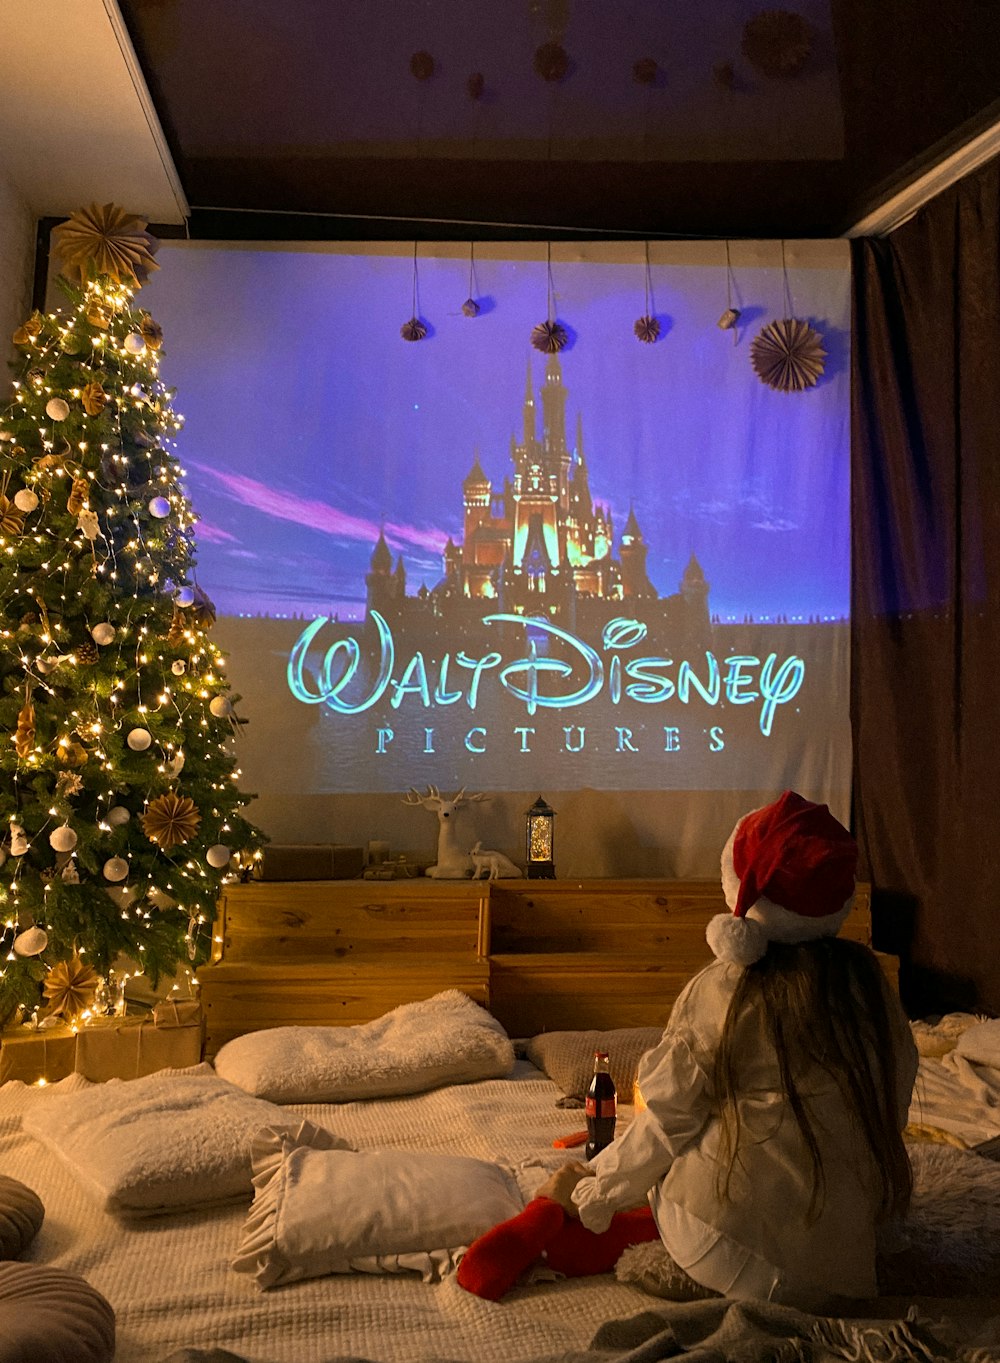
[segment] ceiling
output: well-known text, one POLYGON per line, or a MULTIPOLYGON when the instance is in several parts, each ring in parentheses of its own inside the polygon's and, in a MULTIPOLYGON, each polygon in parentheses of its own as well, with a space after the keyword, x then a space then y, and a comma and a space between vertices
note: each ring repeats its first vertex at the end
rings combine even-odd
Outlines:
POLYGON ((884 230, 912 205, 1000 149, 1000 6, 993 0, 644 0, 3 0, 4 41, 0 46, 0 163, 38 217, 60 217, 86 202, 114 200, 146 216, 162 231, 218 238, 411 239, 591 236, 792 238, 884 230))
POLYGON ((193 235, 447 236, 553 233, 558 229, 640 235, 780 237, 841 235, 876 204, 1000 117, 1000 4, 982 0, 702 0, 701 5, 670 0, 118 0, 192 210, 193 235), (294 214, 323 216, 295 223, 294 214))

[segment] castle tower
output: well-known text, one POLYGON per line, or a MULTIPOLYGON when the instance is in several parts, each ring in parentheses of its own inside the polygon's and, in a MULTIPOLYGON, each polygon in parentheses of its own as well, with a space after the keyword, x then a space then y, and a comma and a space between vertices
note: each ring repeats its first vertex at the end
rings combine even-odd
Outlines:
POLYGON ((692 623, 707 624, 709 620, 708 597, 710 588, 700 564, 692 551, 680 583, 680 594, 685 604, 687 614, 692 623))
MULTIPOLYGON (((565 400, 558 363, 555 372, 556 381, 548 398, 543 394, 545 417, 545 437, 543 443, 538 441, 535 432, 535 411, 531 388, 530 357, 528 367, 528 391, 525 401, 525 442, 514 449, 513 514, 511 557, 514 578, 525 571, 529 539, 541 538, 546 561, 553 566, 551 572, 558 574, 561 566, 564 496, 560 488, 561 456, 550 453, 551 422, 556 419, 562 422, 565 400)), ((565 452, 564 426, 562 430, 562 448, 565 452)))
POLYGON ((387 609, 391 610, 396 599, 396 586, 393 576, 392 556, 384 536, 381 530, 370 560, 370 569, 366 576, 366 603, 368 611, 375 609, 384 614, 387 609))
POLYGON ((644 540, 633 508, 631 508, 621 540, 620 555, 622 588, 623 596, 636 598, 653 597, 657 595, 648 577, 646 566, 648 547, 644 540))
POLYGON ((543 442, 548 468, 557 473, 560 509, 564 515, 568 510, 569 472, 573 456, 567 444, 565 425, 565 411, 567 391, 563 385, 561 366, 557 354, 547 357, 545 378, 541 393, 543 416, 543 442))
POLYGON ((473 466, 463 483, 464 525, 464 536, 466 543, 476 528, 491 517, 492 485, 482 469, 477 448, 475 455, 473 466))

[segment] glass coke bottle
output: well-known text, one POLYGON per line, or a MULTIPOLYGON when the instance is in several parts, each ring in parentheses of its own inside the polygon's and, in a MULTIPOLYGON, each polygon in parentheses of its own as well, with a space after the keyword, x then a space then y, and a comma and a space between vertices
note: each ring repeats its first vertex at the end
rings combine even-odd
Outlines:
POLYGON ((595 1051, 594 1074, 585 1096, 585 1112, 588 1134, 584 1155, 588 1161, 610 1144, 614 1137, 617 1108, 616 1088, 609 1069, 609 1054, 604 1051, 595 1051))

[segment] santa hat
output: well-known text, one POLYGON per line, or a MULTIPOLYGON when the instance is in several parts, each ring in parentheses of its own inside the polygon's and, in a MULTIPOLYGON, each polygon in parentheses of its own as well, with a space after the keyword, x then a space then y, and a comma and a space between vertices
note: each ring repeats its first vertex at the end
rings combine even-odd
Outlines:
POLYGON ((746 966, 763 957, 769 942, 799 943, 836 935, 849 913, 853 899, 858 848, 854 840, 824 805, 809 802, 793 791, 786 791, 774 803, 748 813, 738 822, 724 848, 721 861, 723 891, 733 913, 714 916, 705 933, 714 955, 719 959, 746 966))

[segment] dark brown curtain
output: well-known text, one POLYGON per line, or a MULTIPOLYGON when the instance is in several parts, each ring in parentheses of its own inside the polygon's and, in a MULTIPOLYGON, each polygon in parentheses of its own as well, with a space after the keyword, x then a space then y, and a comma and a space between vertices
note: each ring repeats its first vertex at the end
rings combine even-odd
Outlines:
POLYGON ((944 193, 887 238, 853 243, 854 309, 852 452, 852 706, 855 766, 855 823, 872 885, 876 945, 902 952, 901 996, 912 1015, 979 1008, 1000 1015, 1000 322, 1000 166, 995 162, 944 193))

